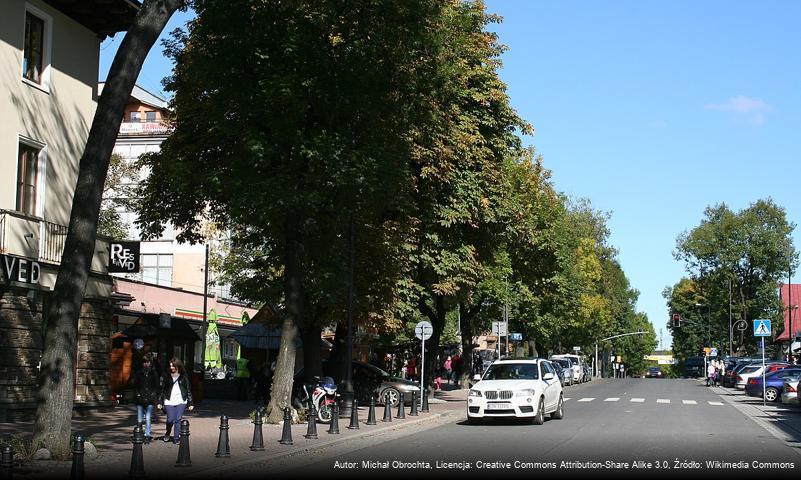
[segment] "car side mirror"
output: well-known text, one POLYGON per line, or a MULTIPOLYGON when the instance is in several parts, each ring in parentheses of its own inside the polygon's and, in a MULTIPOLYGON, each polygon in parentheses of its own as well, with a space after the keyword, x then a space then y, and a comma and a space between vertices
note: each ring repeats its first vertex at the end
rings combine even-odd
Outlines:
POLYGON ((554 375, 551 373, 547 373, 543 375, 543 380, 550 380, 554 379, 554 375))
POLYGON ((476 374, 473 378, 473 381, 477 382, 481 381, 481 375, 476 374))

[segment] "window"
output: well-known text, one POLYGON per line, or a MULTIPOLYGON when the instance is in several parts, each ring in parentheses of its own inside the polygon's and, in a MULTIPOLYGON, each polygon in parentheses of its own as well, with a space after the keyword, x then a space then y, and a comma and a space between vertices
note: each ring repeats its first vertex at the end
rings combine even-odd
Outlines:
POLYGON ((233 339, 226 339, 221 343, 222 349, 222 360, 236 360, 238 351, 237 349, 238 345, 233 339))
POLYGON ((130 111, 130 122, 134 122, 134 123, 142 121, 141 120, 141 112, 136 111, 132 111, 131 113, 130 111))
POLYGON ((40 10, 30 5, 26 5, 24 24, 24 37, 22 41, 22 77, 23 81, 36 87, 49 92, 50 64, 50 53, 52 22, 51 17, 40 10))
POLYGON ((172 286, 172 276, 173 256, 170 254, 141 254, 141 265, 142 281, 162 286, 172 286))
POLYGON ((36 200, 37 196, 38 171, 39 155, 40 149, 35 148, 20 142, 19 147, 18 169, 17 176, 17 187, 16 210, 29 215, 36 215, 37 211, 37 204, 36 200))
POLYGON ((24 49, 23 58, 23 77, 38 84, 42 83, 43 60, 44 46, 44 37, 45 21, 29 12, 26 12, 24 49))
POLYGON ((156 121, 156 112, 154 111, 147 111, 145 112, 146 118, 146 122, 151 123, 157 122, 156 121))

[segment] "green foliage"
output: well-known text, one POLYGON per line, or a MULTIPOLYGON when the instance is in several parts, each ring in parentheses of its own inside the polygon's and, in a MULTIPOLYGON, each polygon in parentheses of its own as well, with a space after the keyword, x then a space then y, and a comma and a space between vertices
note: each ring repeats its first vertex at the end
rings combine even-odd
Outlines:
POLYGON ((126 162, 122 157, 116 154, 112 154, 109 163, 109 168, 103 191, 103 198, 98 220, 98 235, 109 237, 116 240, 129 239, 129 225, 123 221, 119 213, 120 210, 130 210, 132 205, 133 183, 139 174, 134 164, 126 162))
MULTIPOLYGON (((739 212, 732 212, 724 203, 706 208, 701 224, 678 237, 675 258, 684 262, 691 279, 684 279, 664 292, 670 311, 687 319, 678 330, 668 323, 674 339, 674 349, 684 355, 697 355, 699 344, 710 343, 727 353, 729 332, 729 285, 731 285, 731 316, 734 323, 739 319, 752 320, 758 318, 771 318, 774 322, 774 332, 781 332, 783 315, 782 306, 776 291, 790 269, 798 268, 798 256, 790 236, 796 225, 787 221, 784 209, 769 199, 758 200, 739 212)), ((756 345, 749 327, 744 333, 734 329, 734 350, 749 354, 755 351, 756 345)))

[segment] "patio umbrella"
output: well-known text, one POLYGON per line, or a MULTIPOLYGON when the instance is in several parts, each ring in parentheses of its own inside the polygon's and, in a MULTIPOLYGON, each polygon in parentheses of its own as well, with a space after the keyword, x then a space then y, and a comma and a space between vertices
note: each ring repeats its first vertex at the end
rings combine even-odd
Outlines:
POLYGON ((209 326, 206 333, 205 364, 206 368, 221 368, 220 342, 219 333, 217 327, 217 321, 218 317, 215 310, 211 309, 208 315, 209 326))

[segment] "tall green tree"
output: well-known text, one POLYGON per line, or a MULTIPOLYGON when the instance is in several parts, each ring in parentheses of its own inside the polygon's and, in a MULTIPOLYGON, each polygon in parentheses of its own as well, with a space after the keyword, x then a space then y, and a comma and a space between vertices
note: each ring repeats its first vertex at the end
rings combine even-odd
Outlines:
MULTIPOLYGON (((709 324, 713 342, 722 347, 727 346, 729 333, 729 285, 732 292, 731 306, 733 321, 742 320, 750 321, 757 318, 771 318, 780 332, 783 315, 781 302, 777 294, 778 287, 790 268, 796 270, 799 257, 790 237, 796 225, 787 220, 785 210, 771 199, 760 199, 738 212, 734 212, 724 203, 708 207, 704 212, 704 218, 698 226, 678 236, 674 258, 684 262, 695 292, 698 313, 681 310, 689 306, 681 303, 676 293, 682 293, 685 288, 675 288, 665 292, 671 311, 697 315, 709 324)), ((756 347, 749 329, 745 335, 734 335, 734 349, 752 353, 756 347)), ((674 339, 683 337, 674 335, 674 339)))

